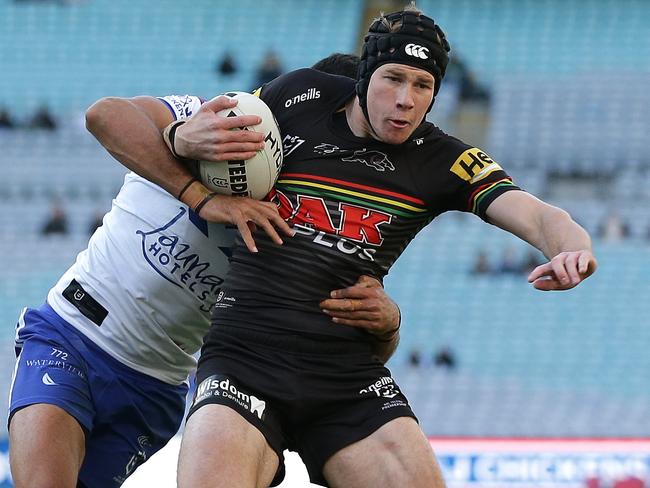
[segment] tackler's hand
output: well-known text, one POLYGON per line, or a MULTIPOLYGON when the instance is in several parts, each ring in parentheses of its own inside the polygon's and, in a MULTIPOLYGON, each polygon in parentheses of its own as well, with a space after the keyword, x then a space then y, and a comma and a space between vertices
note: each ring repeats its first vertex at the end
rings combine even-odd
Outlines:
POLYGON ((238 103, 236 99, 224 95, 220 95, 203 104, 198 111, 183 124, 178 127, 175 134, 174 147, 178 155, 185 158, 195 160, 214 161, 245 160, 253 158, 258 151, 264 148, 264 134, 250 130, 236 130, 261 123, 261 118, 256 115, 245 115, 226 117, 219 115, 220 111, 235 107, 238 103))
POLYGON ((237 227, 248 249, 252 252, 258 252, 252 233, 256 228, 260 228, 268 234, 275 243, 279 245, 284 243, 279 233, 292 237, 295 233, 291 227, 282 219, 275 204, 267 201, 260 201, 245 197, 237 196, 217 195, 209 201, 201 208, 200 217, 210 221, 233 224, 237 227))

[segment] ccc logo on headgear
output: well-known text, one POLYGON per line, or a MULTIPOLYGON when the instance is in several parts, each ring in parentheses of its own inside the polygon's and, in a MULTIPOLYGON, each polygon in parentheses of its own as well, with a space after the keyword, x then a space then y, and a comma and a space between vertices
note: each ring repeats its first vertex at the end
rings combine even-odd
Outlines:
POLYGON ((428 48, 416 44, 410 43, 405 46, 405 51, 408 55, 422 59, 428 59, 428 52, 429 52, 428 48))

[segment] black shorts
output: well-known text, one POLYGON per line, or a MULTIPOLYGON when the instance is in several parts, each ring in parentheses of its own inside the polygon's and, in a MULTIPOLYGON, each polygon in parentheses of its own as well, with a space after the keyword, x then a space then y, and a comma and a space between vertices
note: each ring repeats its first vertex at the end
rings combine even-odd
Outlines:
POLYGON ((188 416, 204 405, 215 403, 231 407, 261 432, 279 457, 280 465, 272 486, 279 484, 284 476, 283 450, 288 449, 299 452, 306 466, 312 482, 328 486, 321 472, 325 462, 339 450, 370 435, 381 426, 394 419, 405 416, 415 418, 406 398, 379 359, 372 355, 370 344, 340 339, 335 337, 269 333, 241 328, 219 326, 213 328, 206 338, 197 370, 197 388, 188 416))

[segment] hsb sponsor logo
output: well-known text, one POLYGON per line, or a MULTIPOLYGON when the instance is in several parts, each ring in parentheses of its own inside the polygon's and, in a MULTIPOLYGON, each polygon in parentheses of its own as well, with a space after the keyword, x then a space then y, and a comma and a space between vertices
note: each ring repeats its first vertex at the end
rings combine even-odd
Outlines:
POLYGON ((481 180, 493 172, 502 168, 495 162, 484 152, 477 148, 470 148, 462 153, 456 160, 449 170, 462 179, 471 183, 481 180))

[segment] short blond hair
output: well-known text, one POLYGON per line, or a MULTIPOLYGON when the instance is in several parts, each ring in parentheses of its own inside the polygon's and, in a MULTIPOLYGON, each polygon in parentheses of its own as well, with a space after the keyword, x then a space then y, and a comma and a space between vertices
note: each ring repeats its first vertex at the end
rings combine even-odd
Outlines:
MULTIPOLYGON (((384 11, 380 12, 380 16, 374 19, 373 22, 378 21, 382 23, 390 33, 399 31, 402 25, 402 20, 391 21, 386 18, 384 11)), ((415 1, 412 1, 402 9, 405 12, 409 12, 418 15, 418 16, 423 14, 423 11, 416 6, 415 1)))

